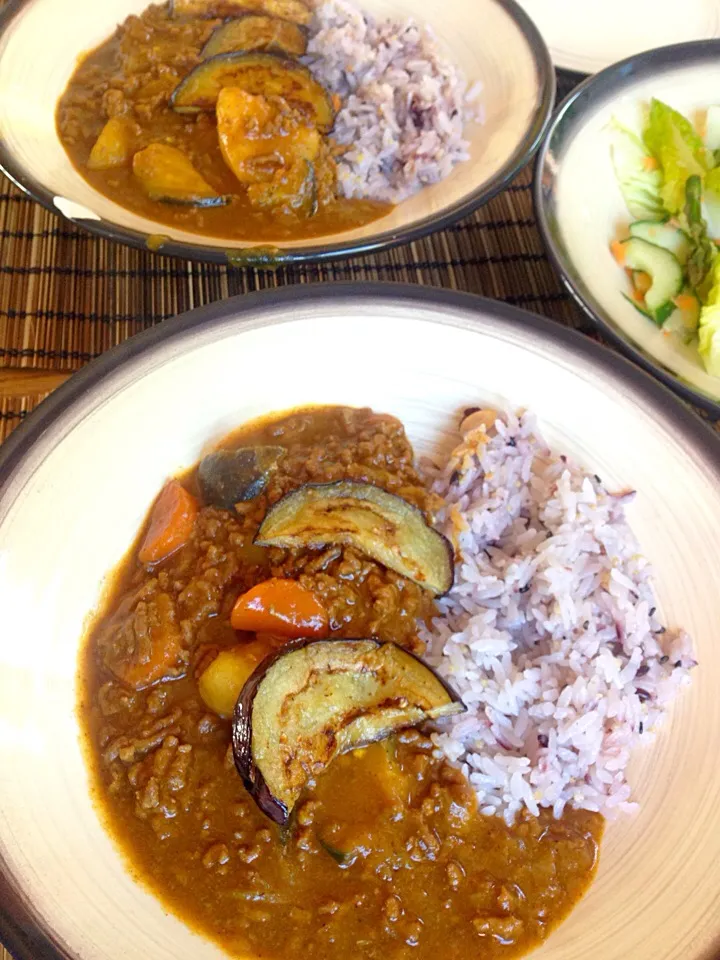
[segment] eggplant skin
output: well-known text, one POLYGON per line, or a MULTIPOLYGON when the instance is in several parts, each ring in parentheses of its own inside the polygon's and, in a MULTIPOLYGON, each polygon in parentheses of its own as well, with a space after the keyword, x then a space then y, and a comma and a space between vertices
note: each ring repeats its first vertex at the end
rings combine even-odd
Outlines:
POLYGON ((307 219, 315 215, 318 209, 318 201, 317 182, 314 165, 308 160, 300 159, 288 169, 282 169, 277 172, 270 183, 258 183, 248 186, 248 198, 253 206, 274 211, 283 216, 294 216, 307 219))
POLYGON ((258 496, 266 486, 271 472, 285 453, 283 447, 267 446, 237 448, 236 450, 217 450, 202 459, 198 467, 198 482, 203 500, 205 504, 229 510, 237 503, 249 501, 258 496))
POLYGON ((242 18, 227 21, 216 28, 207 42, 201 53, 202 60, 218 55, 230 52, 248 52, 259 51, 279 54, 289 57, 303 56, 307 49, 307 35, 303 28, 291 22, 260 15, 256 16, 250 15, 242 18))
POLYGON ((400 497, 372 484, 346 480, 325 484, 306 484, 287 494, 273 505, 265 516, 255 540, 258 545, 295 549, 333 544, 350 545, 390 569, 416 583, 436 596, 442 596, 451 589, 454 579, 454 550, 448 539, 430 526, 420 510, 400 497))
POLYGON ((246 683, 238 699, 233 719, 232 738, 235 765, 250 795, 269 818, 282 825, 286 823, 310 776, 318 775, 340 754, 385 738, 400 729, 464 712, 465 708, 457 693, 418 657, 395 644, 368 639, 336 640, 305 640, 292 643, 261 663, 246 683))
POLYGON ((226 86, 238 87, 255 96, 279 96, 305 115, 323 133, 330 132, 334 123, 335 111, 331 97, 306 67, 294 60, 271 53, 232 52, 219 54, 203 61, 191 71, 173 92, 170 102, 176 113, 189 114, 215 110, 219 91, 226 86))

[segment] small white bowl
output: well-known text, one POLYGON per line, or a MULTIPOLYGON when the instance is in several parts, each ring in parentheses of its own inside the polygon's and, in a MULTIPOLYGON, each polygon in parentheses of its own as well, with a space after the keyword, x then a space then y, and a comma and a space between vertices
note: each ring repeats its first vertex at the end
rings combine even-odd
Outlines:
POLYGON ((654 743, 636 751, 630 777, 641 812, 607 825, 597 878, 578 908, 532 957, 542 960, 710 960, 720 949, 720 766, 720 654, 717 595, 720 578, 720 440, 665 388, 622 358, 583 337, 523 311, 467 295, 390 285, 331 285, 240 297, 196 311, 133 338, 84 368, 39 407, 0 449, 0 937, 20 960, 220 960, 223 952, 185 926, 132 878, 93 806, 78 734, 76 672, 83 627, 103 588, 104 579, 125 552, 165 477, 194 463, 206 445, 249 418, 310 402, 367 406, 400 416, 418 453, 432 453, 453 443, 460 409, 475 403, 535 410, 549 442, 597 472, 610 487, 638 489, 628 515, 653 566, 664 621, 686 626, 693 636, 700 664, 654 743))
POLYGON ((456 166, 446 179, 417 193, 379 220, 354 230, 306 240, 253 242, 206 236, 146 218, 123 208, 95 190, 72 165, 58 137, 55 122, 55 107, 82 55, 107 39, 128 15, 142 13, 151 0, 74 0, 69 8, 67 0, 10 0, 0 15, 0 169, 35 200, 91 232, 138 247, 190 259, 245 265, 321 260, 388 248, 444 227, 471 212, 505 187, 537 150, 554 103, 555 79, 549 54, 536 27, 514 0, 455 0, 447 5, 431 0, 360 0, 360 6, 377 17, 414 18, 431 26, 448 56, 462 69, 469 82, 481 81, 485 123, 467 125, 471 159, 456 166))
POLYGON ((611 160, 608 125, 613 116, 639 132, 641 128, 641 107, 654 96, 688 115, 717 102, 716 90, 720 89, 720 39, 668 46, 645 53, 613 66, 584 82, 564 101, 555 116, 536 162, 534 199, 537 221, 552 261, 573 297, 609 339, 684 397, 720 416, 720 379, 708 374, 694 345, 686 346, 674 337, 667 336, 623 297, 628 281, 610 253, 610 242, 615 238, 618 225, 632 221, 617 184, 611 160))

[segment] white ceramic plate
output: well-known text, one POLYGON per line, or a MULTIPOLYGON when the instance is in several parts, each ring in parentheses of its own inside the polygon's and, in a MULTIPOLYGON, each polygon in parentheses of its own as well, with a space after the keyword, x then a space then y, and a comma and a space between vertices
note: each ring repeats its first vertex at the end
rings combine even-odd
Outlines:
POLYGON ((616 62, 654 48, 682 42, 720 37, 720 0, 582 0, 520 0, 521 5, 534 20, 547 42, 554 62, 558 67, 589 74, 595 73, 616 62))
POLYGON ((556 115, 538 158, 534 189, 538 223, 552 259, 566 284, 586 312, 627 352, 688 399, 720 415, 720 379, 707 374, 695 345, 686 346, 676 337, 670 337, 643 316, 621 295, 627 292, 627 279, 610 254, 609 243, 615 238, 618 227, 631 221, 615 178, 610 155, 609 123, 613 115, 639 133, 642 128, 641 109, 654 95, 689 116, 720 101, 720 39, 659 49, 607 69, 570 94, 556 115))
POLYGON ((126 342, 77 374, 30 417, 0 450, 0 935, 20 960, 213 960, 221 951, 186 928, 131 878, 91 804, 75 714, 75 664, 85 619, 99 598, 104 576, 122 556, 166 476, 195 462, 207 444, 250 417, 308 402, 366 405, 400 416, 418 453, 452 445, 459 410, 471 403, 534 408, 550 442, 596 470, 608 484, 639 489, 630 519, 656 569, 661 611, 668 622, 686 624, 695 638, 700 665, 654 745, 639 750, 630 774, 642 812, 608 826, 596 883, 570 918, 534 956, 541 960, 712 960, 720 946, 720 773, 720 645, 717 641, 720 522, 720 441, 664 388, 626 361, 581 337, 522 311, 469 296, 412 288, 372 286, 296 289, 230 300, 181 317, 126 342))
POLYGON ((353 230, 309 240, 290 241, 268 238, 260 245, 251 238, 230 241, 153 221, 123 208, 95 190, 72 165, 58 137, 55 122, 56 105, 82 55, 105 41, 130 14, 140 14, 152 0, 73 0, 70 13, 67 0, 9 0, 0 14, 0 168, 40 203, 90 231, 126 243, 192 259, 236 264, 316 260, 383 248, 414 239, 470 213, 504 187, 535 152, 543 133, 554 102, 554 76, 549 54, 535 26, 513 0, 455 0, 444 8, 434 0, 360 0, 360 6, 377 17, 416 18, 431 25, 446 55, 463 70, 469 81, 481 80, 485 123, 467 125, 470 159, 456 166, 448 178, 417 193, 378 221, 353 230), (483 30, 468 30, 469 21, 482 20, 483 30))

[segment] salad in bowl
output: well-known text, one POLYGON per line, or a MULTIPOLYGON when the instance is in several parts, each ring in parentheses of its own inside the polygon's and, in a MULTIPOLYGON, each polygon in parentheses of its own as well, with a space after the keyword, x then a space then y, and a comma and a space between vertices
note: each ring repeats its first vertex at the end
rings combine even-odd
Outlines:
POLYGON ((668 336, 680 338, 685 344, 694 344, 709 375, 720 377, 720 174, 720 105, 713 105, 689 118, 655 97, 643 109, 643 127, 639 133, 613 118, 610 125, 612 166, 630 218, 620 223, 611 245, 612 255, 626 274, 625 296, 634 307, 668 336))

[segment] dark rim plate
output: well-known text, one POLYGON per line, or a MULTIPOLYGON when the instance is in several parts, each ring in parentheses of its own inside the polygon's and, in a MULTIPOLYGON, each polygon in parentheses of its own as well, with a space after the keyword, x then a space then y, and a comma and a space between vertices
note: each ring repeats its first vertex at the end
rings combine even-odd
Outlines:
POLYGON ((584 81, 566 97, 557 110, 536 160, 533 183, 533 202, 537 223, 550 260, 566 288, 579 306, 611 342, 636 362, 684 398, 720 417, 720 397, 714 397, 689 384, 632 340, 595 299, 575 267, 561 236, 556 217, 556 191, 564 154, 589 115, 606 102, 619 96, 628 88, 641 81, 677 68, 705 62, 717 62, 720 57, 720 39, 690 42, 657 49, 634 56, 611 66, 584 81))
MULTIPOLYGON (((445 307, 488 318, 506 329, 551 341, 580 360, 591 361, 600 376, 605 375, 623 380, 627 385, 630 403, 632 393, 663 413, 664 420, 720 474, 720 438, 694 412, 657 381, 618 354, 575 331, 514 306, 465 293, 389 283, 368 284, 312 284, 234 297, 190 312, 134 336, 89 363, 39 405, 0 447, 0 505, 13 475, 38 442, 49 435, 72 407, 111 373, 129 367, 171 343, 177 348, 191 341, 196 331, 224 324, 235 317, 239 327, 283 306, 289 308, 288 315, 270 321, 277 326, 292 320, 291 308, 298 303, 365 302, 374 304, 445 307)), ((19 891, 8 868, 0 860, 0 940, 18 960, 73 960, 73 955, 59 942, 19 891)), ((439 335, 443 325, 468 325, 460 319, 438 317, 439 335)))
MULTIPOLYGON (((223 246, 207 246, 176 241, 169 238, 159 243, 163 224, 158 224, 159 232, 153 235, 122 227, 107 220, 65 219, 93 234, 134 247, 194 261, 210 262, 242 267, 270 267, 281 264, 327 261, 336 258, 377 252, 418 239, 432 232, 441 230, 471 213, 507 187, 538 149, 550 121, 555 98, 556 80, 549 52, 540 33, 533 22, 515 0, 495 0, 514 21, 525 38, 533 56, 538 76, 538 103, 532 122, 523 139, 503 168, 471 194, 453 206, 398 230, 382 232, 362 240, 347 242, 340 241, 284 250, 264 245, 230 247, 231 241, 223 246)), ((0 171, 34 200, 56 215, 60 213, 54 202, 54 194, 18 164, 0 136, 0 171)), ((0 13, 0 40, 14 19, 28 0, 9 0, 0 13)))

